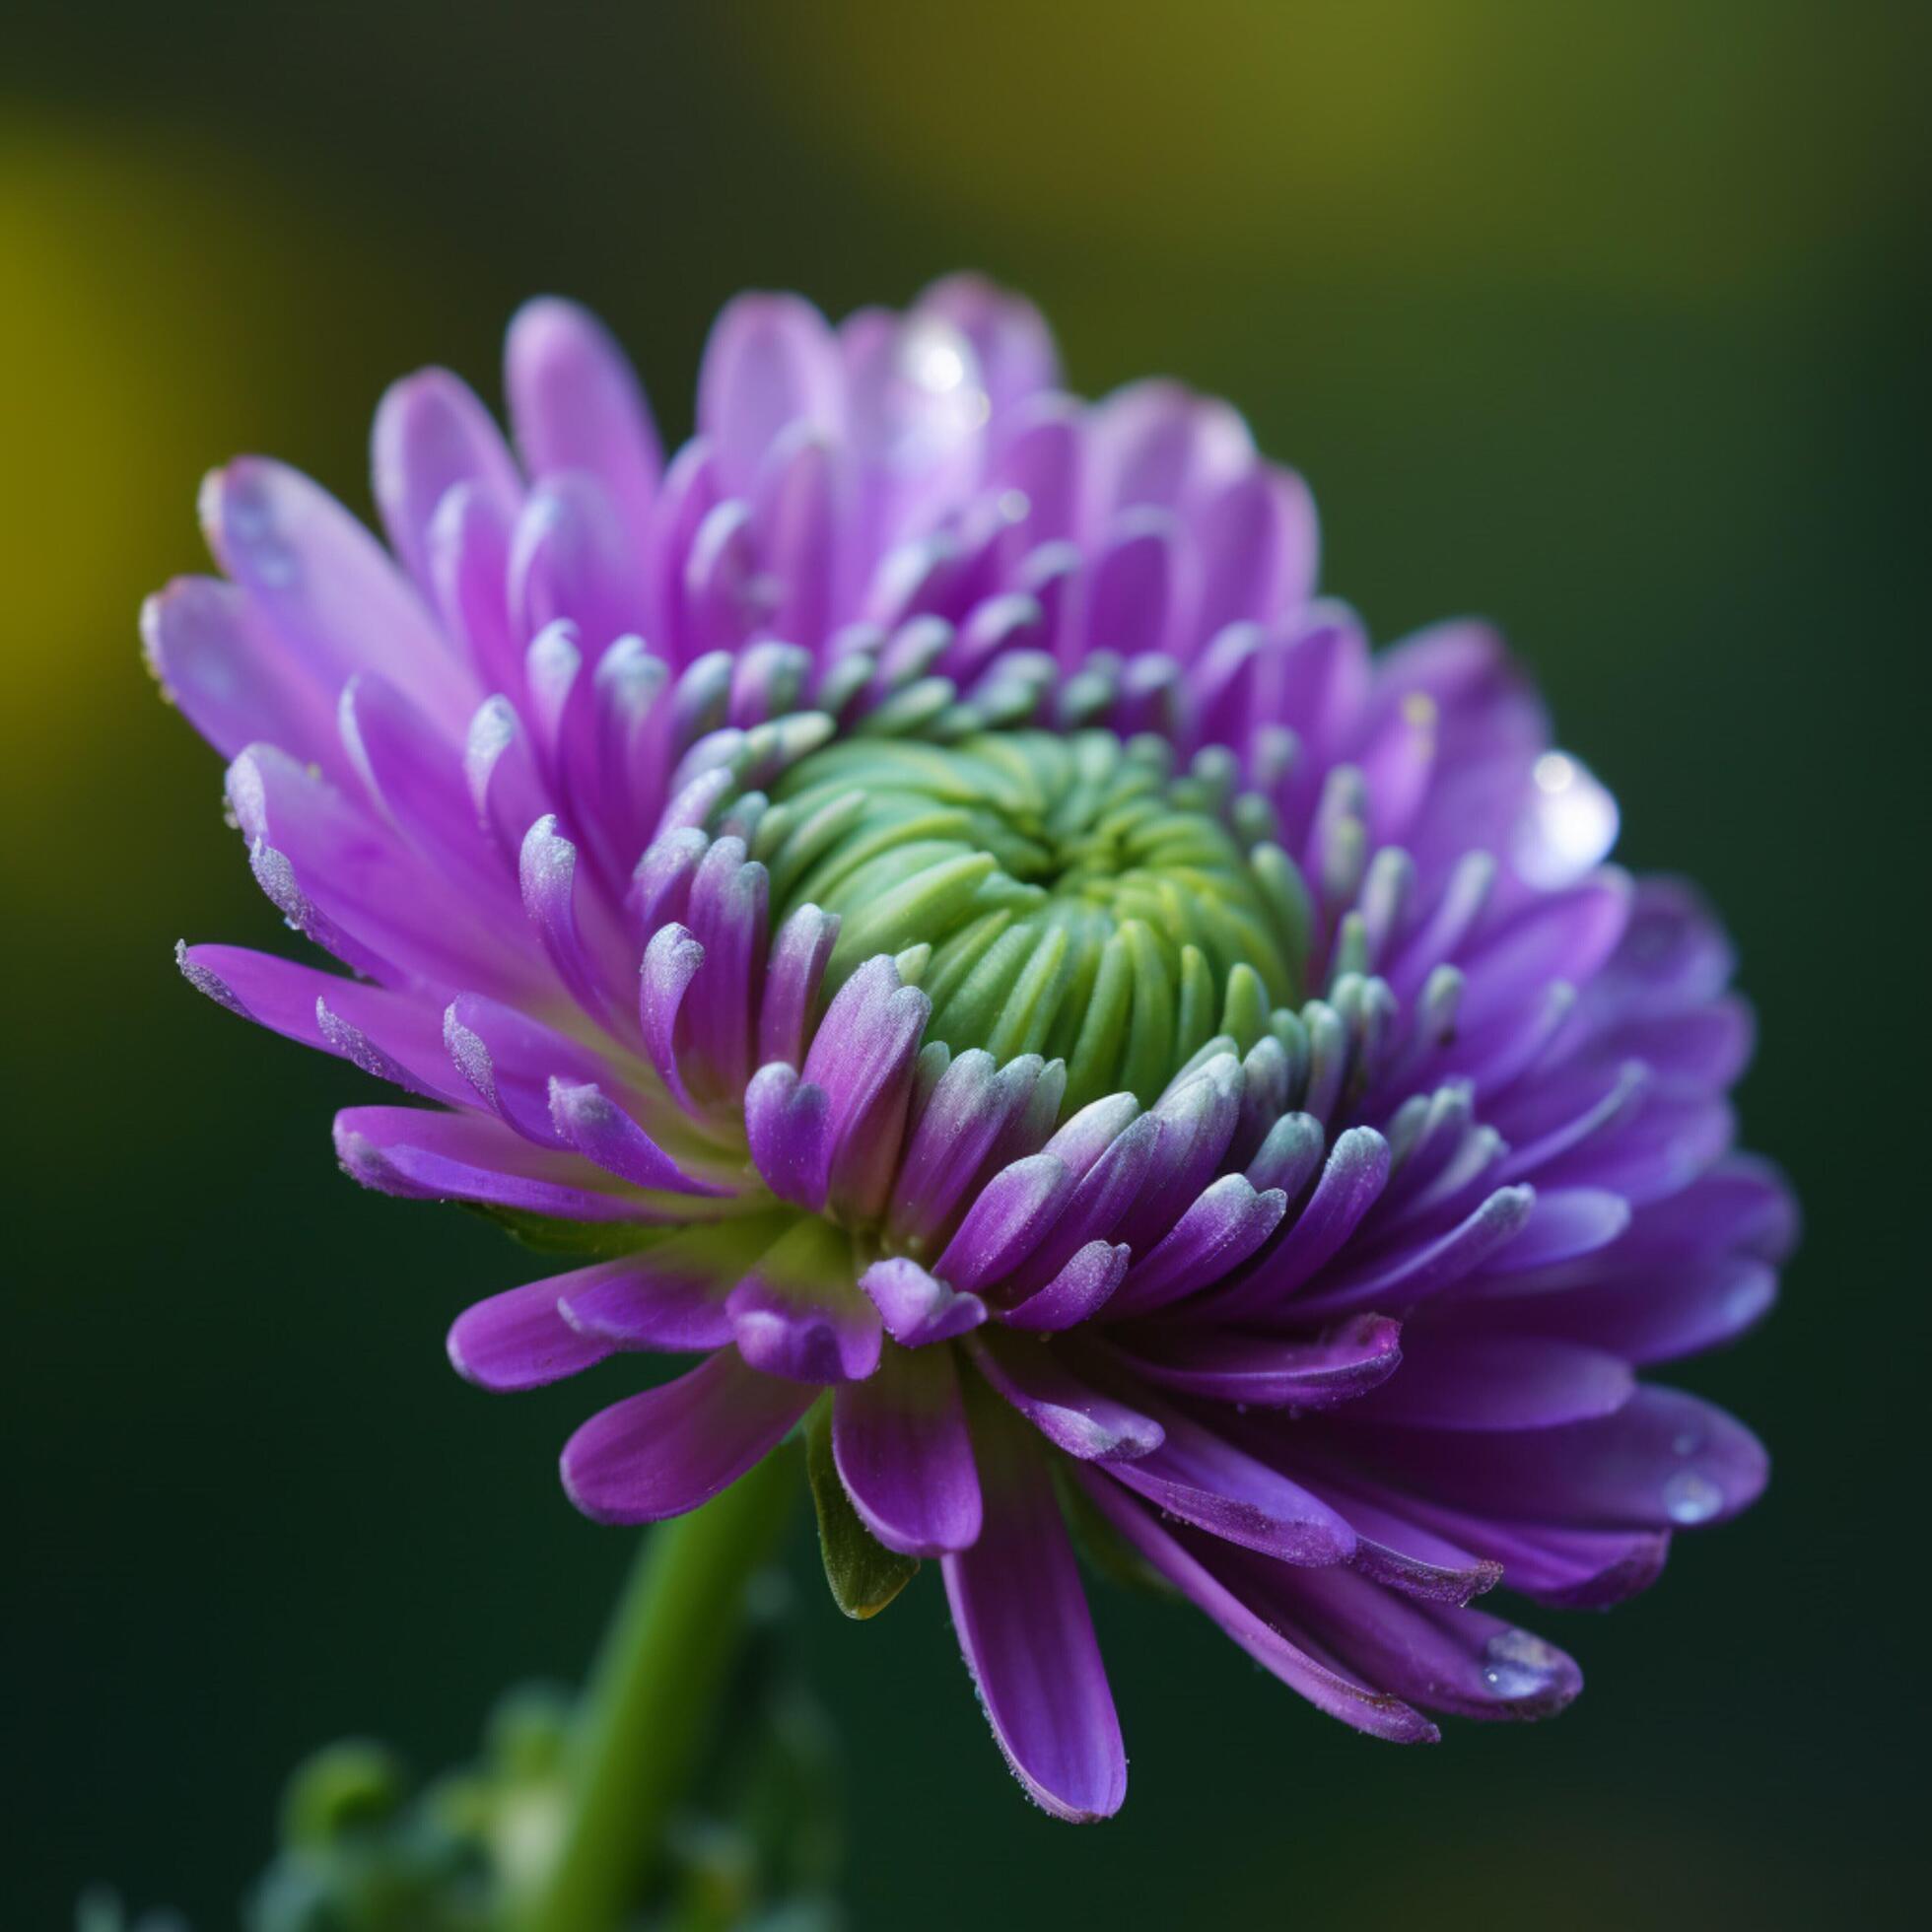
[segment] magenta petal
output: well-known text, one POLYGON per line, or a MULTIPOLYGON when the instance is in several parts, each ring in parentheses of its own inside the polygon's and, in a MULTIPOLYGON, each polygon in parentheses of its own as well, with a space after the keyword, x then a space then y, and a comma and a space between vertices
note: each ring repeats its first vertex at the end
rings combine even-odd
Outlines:
POLYGON ((1581 1672, 1566 1654, 1537 1636, 1480 1611, 1399 1595, 1347 1567, 1302 1570, 1236 1558, 1237 1588, 1252 1607, 1279 1626, 1309 1635, 1315 1645, 1363 1677, 1428 1708, 1472 1718, 1529 1720, 1552 1715, 1564 1708, 1582 1689, 1581 1672))
POLYGON ((342 1110, 335 1120, 335 1145, 343 1168, 366 1187, 413 1199, 456 1200, 569 1220, 649 1221, 652 1217, 636 1194, 612 1191, 612 1177, 573 1153, 545 1151, 497 1121, 418 1108, 366 1107, 342 1110))
POLYGON ((838 1474, 859 1514, 875 1537, 889 1549, 926 1558, 969 1548, 982 1532, 981 1496, 958 1380, 950 1349, 888 1349, 875 1375, 838 1388, 834 1402, 833 1446, 838 1474))
POLYGON ((207 578, 181 577, 145 602, 140 628, 149 666, 165 691, 215 748, 231 759, 254 742, 269 742, 300 758, 315 760, 332 779, 346 776, 334 726, 335 687, 311 675, 237 586, 207 578))
POLYGON ((435 1100, 461 1106, 472 1099, 448 1067, 433 1002, 243 948, 221 945, 176 946, 176 963, 191 985, 225 1008, 304 1044, 334 1053, 369 1073, 435 1100))
POLYGON ((1000 1171, 981 1191, 935 1265, 935 1273, 962 1289, 976 1290, 1000 1278, 1023 1259, 1061 1211, 1074 1184, 1066 1166, 1054 1154, 1042 1153, 1017 1160, 1000 1171))
POLYGON ((744 1107, 747 1138, 753 1162, 771 1190, 782 1199, 816 1212, 824 1204, 830 1160, 829 1100, 821 1087, 803 1081, 790 1064, 780 1061, 761 1068, 747 1088, 744 1107))
POLYGON ((575 1084, 553 1078, 550 1084, 550 1112, 561 1138, 583 1154, 636 1186, 693 1195, 719 1196, 732 1193, 728 1188, 691 1178, 642 1129, 633 1118, 593 1084, 575 1084))
POLYGON ((855 1283, 851 1243, 843 1231, 815 1217, 804 1217, 758 1259, 726 1298, 739 1351, 750 1365, 766 1372, 819 1385, 863 1379, 876 1370, 883 1343, 879 1313, 855 1283))
POLYGON ((1116 1813, 1126 1794, 1126 1761, 1118 1722, 1080 1580, 1044 1461, 1015 1422, 984 1407, 975 1412, 973 1435, 985 1500, 985 1525, 972 1549, 943 1557, 943 1574, 955 1628, 1001 1753, 1029 1795, 1052 1815, 1070 1822, 1090 1822, 1116 1813))
POLYGON ((491 1391, 508 1392, 529 1389, 563 1379, 607 1357, 614 1346, 602 1338, 582 1333, 564 1320, 557 1306, 562 1279, 547 1279, 499 1293, 471 1306, 451 1325, 447 1347, 452 1366, 466 1379, 491 1391))
POLYGON ((1365 1469, 1458 1509, 1509 1519, 1596 1528, 1664 1529, 1726 1520, 1756 1499, 1768 1476, 1768 1458, 1753 1434, 1720 1409, 1678 1391, 1642 1385, 1614 1414, 1547 1429, 1465 1432, 1402 1428, 1379 1422, 1353 1423, 1341 1414, 1325 1425, 1365 1469))
POLYGON ((1146 1506, 1103 1475, 1082 1473, 1079 1479, 1086 1493, 1141 1555, 1209 1617, 1258 1663, 1320 1709, 1368 1734, 1399 1743, 1436 1742, 1437 1728, 1400 1698, 1322 1660, 1296 1644, 1276 1623, 1251 1606, 1205 1564, 1198 1552, 1214 1546, 1203 1537, 1187 1543, 1158 1524, 1146 1506))
POLYGON ((615 505, 634 543, 643 535, 661 463, 660 448, 645 397, 627 359, 600 322, 578 305, 552 297, 528 302, 513 319, 506 347, 506 385, 518 446, 534 477, 581 471, 596 478, 615 505))
POLYGON ((681 1351, 708 1350, 725 1346, 734 1336, 726 1301, 730 1291, 788 1225, 781 1216, 761 1215, 676 1230, 638 1253, 555 1278, 562 1315, 575 1327, 621 1347, 681 1351))
POLYGON ((1158 1413, 1164 1431, 1164 1442, 1143 1456, 1118 1464, 1112 1471, 1117 1480, 1145 1497, 1167 1517, 1179 1519, 1286 1563, 1322 1565, 1345 1560, 1354 1552, 1355 1537, 1343 1515, 1299 1484, 1178 1412, 1162 1408, 1158 1413))
POLYGON ((1032 1423, 1054 1446, 1080 1460, 1111 1461, 1140 1457, 1159 1446, 1164 1436, 1160 1422, 1097 1388, 1069 1368, 1047 1343, 989 1330, 969 1344, 976 1366, 992 1388, 1032 1423))
POLYGON ((1119 1338, 1123 1358, 1135 1374, 1178 1392, 1261 1408, 1321 1409, 1351 1401, 1393 1375, 1401 1360, 1400 1324, 1386 1317, 1365 1315, 1348 1318, 1312 1340, 1278 1341, 1216 1330, 1197 1331, 1168 1327, 1142 1334, 1128 1330, 1119 1338))
POLYGON ((1541 1429, 1613 1414, 1629 1399, 1636 1385, 1627 1363, 1613 1354, 1560 1342, 1504 1334, 1473 1335, 1433 1332, 1423 1338, 1413 1324, 1406 1337, 1401 1371, 1361 1397, 1357 1414, 1409 1426, 1449 1430, 1541 1429))
POLYGON ((977 1295, 956 1293, 910 1259, 899 1257, 875 1262, 860 1279, 860 1286, 878 1309, 888 1335, 905 1347, 914 1348, 958 1338, 987 1320, 987 1306, 977 1295))
POLYGON ((722 1491, 777 1445, 810 1406, 816 1392, 800 1384, 756 1373, 724 1348, 679 1379, 624 1400, 592 1416, 572 1435, 561 1458, 563 1484, 574 1505, 593 1520, 609 1523, 643 1523, 682 1514, 722 1491))
POLYGON ((450 490, 465 484, 487 499, 506 522, 514 518, 521 493, 521 479, 493 418, 465 383, 446 370, 429 369, 395 382, 379 405, 372 433, 373 489, 395 554, 425 590, 434 590, 428 536, 436 514, 450 490))
POLYGON ((1039 1332, 1057 1332, 1072 1328, 1094 1317, 1108 1302, 1127 1272, 1131 1251, 1127 1245, 1095 1240, 1076 1251, 1052 1279, 1000 1316, 1008 1327, 1039 1332))
POLYGON ((204 486, 200 512, 211 548, 229 577, 248 593, 249 605, 268 619, 291 654, 308 668, 331 699, 358 670, 380 670, 457 742, 481 693, 469 671, 441 636, 419 595, 373 535, 328 494, 287 464, 246 456, 210 475, 204 486))

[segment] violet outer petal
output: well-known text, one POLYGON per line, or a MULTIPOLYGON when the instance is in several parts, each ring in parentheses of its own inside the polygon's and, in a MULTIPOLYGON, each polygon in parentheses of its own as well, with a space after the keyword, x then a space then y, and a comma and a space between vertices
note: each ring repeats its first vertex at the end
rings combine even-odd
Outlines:
POLYGON ((1049 1282, 1000 1314, 1000 1320, 1009 1327, 1036 1332, 1058 1332, 1075 1327, 1096 1315, 1106 1305, 1126 1274, 1132 1251, 1125 1245, 1096 1240, 1079 1249, 1049 1282))
POLYGON ((1156 1412, 1165 1433, 1162 1444, 1144 1456, 1118 1465, 1112 1472, 1117 1480, 1143 1496, 1167 1516, 1189 1522, 1214 1535, 1289 1564, 1329 1564, 1346 1560, 1354 1552, 1355 1537, 1343 1515, 1297 1483, 1176 1411, 1164 1408, 1156 1412))
POLYGON ((1615 1414, 1634 1393, 1635 1380, 1627 1364, 1615 1355, 1561 1342, 1505 1334, 1466 1336, 1431 1332, 1424 1338, 1413 1324, 1407 1333, 1402 1372, 1361 1397, 1358 1414, 1406 1426, 1447 1430, 1542 1429, 1615 1414))
POLYGON ((726 1298, 738 1348, 747 1363, 764 1372, 818 1385, 863 1379, 874 1372, 881 1356, 882 1327, 876 1308, 855 1285, 851 1242, 843 1231, 812 1215, 803 1218, 760 1257, 726 1298))
POLYGON ((509 1392, 529 1389, 569 1377, 608 1356, 613 1345, 599 1337, 585 1335, 565 1321, 558 1310, 559 1279, 549 1279, 507 1290, 470 1306, 450 1327, 447 1347, 452 1366, 467 1380, 491 1391, 509 1392))
POLYGON ((1117 1718, 1072 1552, 1043 1458, 1017 1423, 990 1405, 974 1405, 973 1439, 985 1503, 984 1529, 971 1549, 943 1557, 942 1568, 953 1622, 997 1741, 1022 1787, 1050 1815, 1071 1822, 1087 1822, 1113 1815, 1126 1797, 1126 1760, 1117 1718))
POLYGON ((1082 1471, 1076 1480, 1120 1534, 1162 1575, 1208 1616, 1256 1662, 1320 1709, 1361 1731, 1396 1743, 1437 1742, 1438 1729, 1403 1700, 1321 1661, 1298 1646, 1271 1621, 1253 1609, 1202 1561, 1199 1552, 1210 1540, 1196 1537, 1188 1542, 1162 1528, 1145 1505, 1103 1475, 1082 1471))
POLYGON ((1485 1613, 1401 1595, 1345 1566, 1294 1571, 1273 1564, 1244 1563, 1244 1597, 1263 1614, 1308 1633, 1320 1647, 1351 1669, 1417 1704, 1471 1718, 1528 1720, 1553 1715, 1567 1705, 1582 1688, 1582 1674, 1565 1652, 1485 1613))
POLYGON ((691 1510, 723 1490, 761 1460, 800 1418, 817 1394, 809 1386, 757 1373, 724 1348, 679 1379, 624 1400, 594 1415, 572 1435, 562 1454, 563 1484, 574 1505, 595 1521, 617 1524, 656 1521, 691 1510))
POLYGON ((545 1151, 498 1121, 415 1108, 366 1107, 342 1110, 335 1119, 335 1145, 344 1170, 366 1187, 411 1199, 457 1200, 570 1220, 649 1222, 655 1217, 635 1194, 608 1191, 610 1177, 576 1154, 545 1151))
POLYGON ((771 1190, 784 1200, 817 1212, 824 1205, 830 1158, 829 1102, 822 1088, 802 1080, 788 1062, 776 1062, 760 1069, 748 1086, 745 1099, 746 1134, 753 1162, 771 1190))
POLYGON ((860 1287, 877 1307, 887 1333, 904 1347, 915 1348, 956 1338, 983 1324, 989 1311, 978 1295, 957 1293, 907 1257, 892 1257, 874 1263, 860 1279, 860 1287))
POLYGON ((1399 1323, 1383 1316, 1359 1315, 1346 1319, 1316 1338, 1278 1341, 1223 1331, 1193 1332, 1169 1325, 1146 1337, 1129 1328, 1118 1336, 1122 1360, 1134 1374, 1178 1392, 1213 1400, 1302 1412, 1349 1402, 1393 1375, 1401 1360, 1399 1323))
POLYGON ((725 1302, 730 1290, 792 1223, 788 1215, 766 1214, 677 1230, 640 1252, 555 1278, 559 1309, 571 1326, 621 1348, 707 1352, 732 1342, 734 1330, 725 1302))
POLYGON ((685 1174, 672 1157, 646 1134, 636 1121, 596 1085, 570 1083, 553 1077, 549 1089, 550 1114, 563 1139, 588 1158, 639 1187, 693 1195, 722 1196, 733 1193, 728 1187, 700 1180, 685 1174))
POLYGON ((835 1465, 850 1499, 873 1536, 889 1549, 914 1556, 934 1557, 971 1547, 982 1531, 982 1502, 957 1373, 950 1349, 888 1349, 876 1374, 864 1381, 843 1385, 835 1392, 832 1436, 835 1465))
POLYGON ((1665 1529, 1728 1520, 1755 1500, 1768 1477, 1768 1458, 1753 1434, 1722 1410, 1679 1391, 1642 1385, 1619 1411, 1607 1416, 1535 1431, 1458 1432, 1401 1428, 1336 1416, 1324 1425, 1365 1469, 1454 1508, 1514 1519, 1590 1528, 1665 1529))
POLYGON ((579 305, 556 298, 540 298, 525 304, 513 319, 506 344, 506 387, 518 445, 533 477, 581 471, 596 478, 615 504, 634 544, 644 531, 661 464, 660 448, 645 397, 627 358, 601 323, 579 305))
POLYGON ((1132 1460, 1157 1448, 1165 1435, 1160 1423, 1072 1372, 1048 1343, 989 1329, 966 1345, 977 1368, 992 1388, 1038 1429, 1053 1446, 1082 1461, 1132 1460))

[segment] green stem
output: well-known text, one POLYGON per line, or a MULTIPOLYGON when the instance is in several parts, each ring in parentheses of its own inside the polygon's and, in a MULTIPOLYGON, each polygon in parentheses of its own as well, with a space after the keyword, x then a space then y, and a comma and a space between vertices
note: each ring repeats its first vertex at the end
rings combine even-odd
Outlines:
POLYGON ((747 1583, 772 1552, 798 1483, 791 1454, 781 1450, 697 1511, 657 1527, 647 1540, 609 1625, 581 1712, 570 1758, 566 1819, 558 1850, 518 1921, 524 1932, 611 1932, 634 1910, 661 1856, 667 1817, 683 1794, 706 1734, 744 1614, 747 1583))

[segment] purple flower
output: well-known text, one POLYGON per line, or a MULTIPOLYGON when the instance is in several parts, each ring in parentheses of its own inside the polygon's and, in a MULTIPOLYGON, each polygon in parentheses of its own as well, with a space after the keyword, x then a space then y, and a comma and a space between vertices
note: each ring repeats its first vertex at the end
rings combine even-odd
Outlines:
POLYGON ((1119 1807, 1126 1764, 1067 1524, 1099 1555, 1159 1574, 1309 1701, 1379 1737, 1432 1740, 1427 1710, 1515 1719, 1561 1709, 1581 1681, 1566 1655, 1472 1602, 1498 1583, 1540 1604, 1604 1605, 1652 1581, 1675 1529, 1727 1518, 1760 1492, 1765 1456, 1739 1422, 1635 1371, 1730 1341, 1767 1309, 1794 1218, 1782 1182, 1733 1146, 1727 1092, 1752 1045, 1723 934, 1687 886, 1608 868, 1616 805, 1550 738, 1538 699, 1486 628, 1453 622, 1373 657, 1350 611, 1314 597, 1314 513, 1298 479, 1261 459, 1233 410, 1158 381, 1087 405, 1060 391, 1051 338, 1028 306, 959 278, 835 328, 794 297, 746 296, 721 316, 703 363, 696 437, 666 463, 640 386, 600 325, 565 302, 532 303, 510 329, 507 381, 516 451, 457 379, 432 370, 397 384, 376 418, 374 479, 389 550, 296 472, 244 458, 209 479, 202 515, 225 580, 182 579, 150 602, 144 632, 157 676, 231 763, 228 794, 263 890, 354 978, 221 945, 182 950, 189 980, 236 1012, 346 1059, 428 1104, 350 1108, 335 1124, 343 1166, 371 1188, 476 1205, 580 1265, 475 1305, 450 1332, 455 1366, 489 1389, 525 1389, 640 1349, 694 1353, 695 1369, 598 1409, 563 1451, 568 1493, 600 1521, 655 1521, 703 1503, 805 1421, 834 1588, 866 1614, 933 1556, 1001 1750, 1041 1805, 1076 1820, 1119 1807))

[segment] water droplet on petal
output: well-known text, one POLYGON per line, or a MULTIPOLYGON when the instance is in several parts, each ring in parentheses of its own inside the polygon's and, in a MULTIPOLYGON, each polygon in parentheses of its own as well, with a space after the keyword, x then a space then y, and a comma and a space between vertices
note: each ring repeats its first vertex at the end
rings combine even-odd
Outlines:
POLYGON ((1670 1477, 1663 1486, 1662 1499, 1666 1511, 1673 1523, 1688 1526, 1709 1521, 1724 1506, 1723 1490, 1708 1478, 1692 1470, 1684 1470, 1670 1477))
POLYGON ((1484 1644, 1482 1674, 1484 1684, 1500 1697, 1513 1700, 1531 1697, 1548 1690, 1561 1673, 1566 1661, 1562 1652, 1528 1630, 1516 1627, 1496 1633, 1484 1644))
POLYGON ((1580 761, 1557 750, 1540 755, 1532 769, 1531 794, 1516 828, 1511 853, 1518 870, 1531 885, 1555 890, 1583 876, 1604 859, 1616 840, 1620 821, 1616 800, 1580 761))

